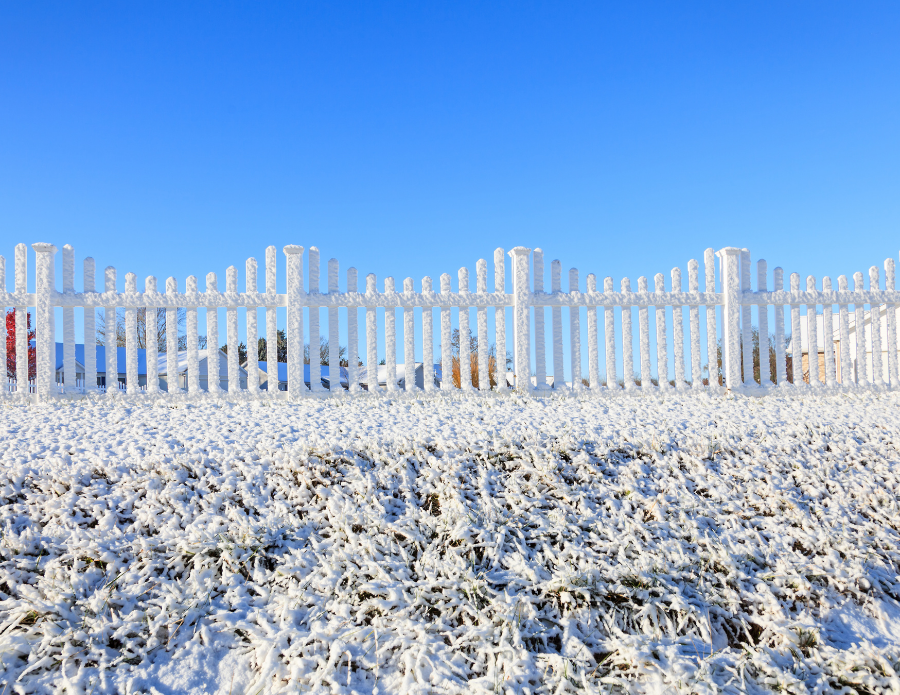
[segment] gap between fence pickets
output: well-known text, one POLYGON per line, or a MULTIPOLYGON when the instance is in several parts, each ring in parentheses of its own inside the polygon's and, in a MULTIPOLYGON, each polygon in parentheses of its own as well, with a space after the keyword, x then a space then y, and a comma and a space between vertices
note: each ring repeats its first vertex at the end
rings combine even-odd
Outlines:
MULTIPOLYGON (((681 270, 673 268, 671 290, 666 292, 664 275, 655 275, 653 292, 643 276, 635 293, 626 277, 617 293, 608 277, 600 293, 593 273, 586 277, 586 292, 581 292, 577 268, 569 271, 569 291, 562 291, 560 261, 551 263, 551 292, 543 290, 543 251, 534 248, 533 292, 529 264, 533 249, 518 247, 511 249, 513 293, 505 293, 505 255, 502 248, 495 251, 495 290, 487 292, 487 261, 477 261, 476 293, 470 292, 468 268, 459 269, 459 292, 450 292, 450 275, 441 276, 441 292, 434 292, 430 278, 423 278, 422 292, 415 292, 412 278, 405 279, 402 292, 396 292, 393 278, 385 278, 383 293, 376 290, 373 275, 367 278, 365 294, 358 291, 355 268, 348 271, 348 292, 338 292, 338 260, 328 261, 328 292, 319 292, 319 249, 309 248, 309 292, 303 291, 303 246, 286 246, 288 292, 275 293, 275 248, 266 249, 266 291, 258 292, 255 259, 247 260, 247 292, 237 293, 237 269, 233 266, 226 271, 226 292, 219 292, 215 272, 207 275, 205 292, 199 292, 195 276, 189 277, 181 294, 173 277, 167 281, 165 294, 157 291, 155 278, 148 277, 144 292, 138 293, 135 274, 127 273, 125 293, 116 292, 116 269, 106 268, 104 292, 95 292, 93 259, 85 259, 85 291, 74 290, 74 250, 67 244, 63 250, 63 292, 56 292, 54 244, 36 243, 36 293, 26 293, 26 246, 16 246, 16 292, 5 292, 5 260, 0 256, 0 286, 6 306, 17 307, 16 374, 28 371, 25 308, 35 306, 37 375, 25 393, 17 393, 9 380, 3 394, 25 399, 78 398, 92 393, 66 393, 55 379, 54 308, 63 307, 64 382, 75 383, 74 308, 103 308, 107 315, 107 344, 115 343, 115 311, 124 308, 127 334, 136 337, 136 309, 165 308, 169 327, 178 307, 187 309, 188 356, 187 393, 178 387, 178 374, 169 393, 158 390, 154 344, 147 388, 138 386, 136 342, 126 340, 127 388, 119 385, 106 395, 151 396, 173 402, 225 397, 229 400, 288 399, 328 394, 320 384, 318 360, 310 365, 310 389, 304 387, 302 354, 288 350, 288 391, 257 392, 239 388, 237 308, 266 309, 266 338, 276 349, 274 309, 288 308, 288 344, 304 344, 303 308, 328 308, 328 342, 337 343, 340 308, 366 308, 366 356, 377 356, 377 333, 372 330, 375 308, 404 309, 404 346, 406 391, 415 392, 413 308, 440 309, 442 361, 448 361, 449 309, 458 307, 460 332, 468 335, 470 307, 477 313, 476 333, 480 343, 487 344, 487 307, 513 309, 515 387, 522 392, 546 389, 543 309, 550 306, 555 384, 564 384, 561 307, 587 307, 590 391, 600 392, 597 337, 600 309, 604 310, 607 365, 615 366, 615 307, 622 311, 623 365, 626 369, 625 391, 636 388, 629 377, 634 365, 631 311, 638 309, 641 391, 651 387, 650 308, 672 307, 676 387, 690 388, 684 379, 684 310, 688 310, 690 363, 694 388, 700 386, 699 306, 707 306, 707 364, 712 364, 716 346, 716 307, 722 311, 722 368, 725 386, 730 392, 757 395, 787 386, 783 308, 790 308, 793 356, 800 354, 800 305, 815 316, 822 305, 824 335, 834 332, 835 317, 841 339, 841 383, 836 382, 834 342, 825 339, 824 384, 817 369, 809 368, 809 384, 802 384, 802 360, 793 360, 794 388, 822 388, 839 391, 862 387, 879 390, 898 387, 896 311, 900 296, 896 289, 894 260, 885 261, 885 289, 881 290, 878 268, 869 269, 869 290, 864 289, 862 273, 855 273, 853 291, 841 275, 836 291, 825 277, 820 291, 812 275, 801 292, 798 275, 792 274, 790 291, 783 288, 783 270, 775 268, 773 289, 768 291, 766 261, 758 261, 756 292, 751 289, 750 251, 729 246, 718 251, 721 292, 716 292, 713 250, 705 251, 706 289, 700 292, 697 261, 688 262, 689 292, 683 292, 681 270), (238 383, 238 390, 225 394, 219 387, 218 359, 208 359, 208 393, 199 388, 196 337, 198 308, 226 308, 229 384, 238 383), (759 329, 768 336, 766 307, 775 305, 776 375, 769 375, 768 359, 760 362, 760 382, 745 377, 753 368, 752 343, 752 310, 755 305, 759 329), (865 304, 870 304, 869 317, 878 315, 878 330, 857 331, 856 353, 872 357, 861 360, 854 377, 849 367, 848 305, 853 303, 855 326, 865 325, 865 304), (536 337, 536 389, 531 388, 531 336, 536 337), (887 363, 882 362, 882 329, 886 330, 887 363), (530 323, 534 308, 534 334, 530 323)), ((653 317, 657 347, 656 363, 660 390, 669 388, 666 314, 656 310, 653 317)), ((581 312, 569 311, 572 391, 581 391, 581 312)), ((489 390, 487 351, 479 351, 477 364, 469 364, 469 350, 460 351, 461 389, 472 389, 471 370, 478 369, 480 390, 489 390)), ((388 392, 396 393, 396 340, 394 311, 386 313, 388 392)), ((213 345, 219 345, 217 311, 207 315, 207 333, 213 345)), ((495 312, 498 343, 505 355, 505 311, 495 312)), ((97 374, 91 349, 85 353, 85 381, 94 384, 97 374)), ((309 315, 310 342, 319 344, 319 311, 309 315)), ((434 350, 430 310, 419 331, 434 350)), ((357 345, 352 344, 352 392, 358 392, 357 345)), ((115 350, 107 350, 106 374, 119 373, 115 350)), ((817 320, 807 322, 808 345, 817 345, 817 320)), ((255 319, 248 322, 248 342, 255 350, 258 333, 255 319)), ((341 381, 336 349, 328 365, 341 381)), ((85 334, 93 331, 93 313, 85 312, 85 334)), ((373 393, 380 391, 371 365, 368 383, 373 393)), ((429 361, 424 391, 434 390, 429 361)), ((456 391, 445 374, 440 390, 456 391)), ((356 321, 348 319, 348 329, 356 336, 356 321)), ((167 357, 167 381, 175 363, 167 357)), ((497 379, 498 390, 505 389, 505 379, 497 379)), ((170 335, 167 348, 175 348, 170 335)))

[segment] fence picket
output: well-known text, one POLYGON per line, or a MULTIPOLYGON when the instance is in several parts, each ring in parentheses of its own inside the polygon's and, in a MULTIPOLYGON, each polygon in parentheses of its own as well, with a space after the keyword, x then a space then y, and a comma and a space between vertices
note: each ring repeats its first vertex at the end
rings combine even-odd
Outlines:
MULTIPOLYGON (((295 401, 307 393, 304 382, 304 338, 303 315, 304 298, 303 285, 303 247, 296 245, 286 245, 283 249, 286 256, 287 300, 288 305, 287 320, 287 382, 288 398, 295 401)), ((319 354, 314 357, 311 349, 310 358, 311 364, 320 362, 319 354)), ((319 285, 317 280, 314 286, 318 294, 319 285)), ((318 256, 314 267, 318 270, 318 256)), ((314 311, 318 317, 318 310, 314 311)), ((310 310, 311 317, 314 312, 310 310)))
MULTIPOLYGON (((28 341, 27 322, 28 314, 26 306, 16 306, 15 311, 15 326, 16 334, 15 338, 16 352, 16 376, 17 384, 27 383, 30 377, 29 370, 28 341)), ((15 251, 15 293, 24 295, 27 291, 27 248, 25 244, 17 244, 15 251)))
MULTIPOLYGON (((825 382, 828 387, 833 387, 835 384, 835 362, 833 332, 833 305, 830 301, 823 306, 823 337, 825 369, 825 382)), ((832 291, 832 282, 830 277, 826 276, 823 279, 823 292, 827 293, 832 291)))
MULTIPOLYGON (((269 398, 277 397, 279 389, 278 354, 277 315, 276 308, 267 307, 265 313, 266 355, 267 389, 269 398)), ((266 248, 265 257, 265 279, 266 293, 270 298, 276 296, 277 267, 276 263, 277 253, 276 247, 271 245, 266 248)), ((304 388, 301 383, 300 390, 304 388)))
MULTIPOLYGON (((65 393, 77 393, 76 378, 75 337, 75 324, 74 307, 64 307, 63 312, 63 380, 65 393)), ((74 248, 67 243, 63 248, 62 260, 63 270, 63 293, 74 294, 74 248)))
MULTIPOLYGON (((484 391, 491 390, 489 371, 488 340, 487 311, 486 306, 479 306, 476 313, 477 323, 478 353, 478 380, 479 390, 484 391)), ((485 259, 479 259, 476 264, 476 292, 483 297, 487 292, 487 263, 485 259)))
MULTIPOLYGON (((742 362, 743 384, 751 386, 755 384, 753 356, 752 327, 752 305, 741 305, 741 320, 742 362)), ((741 266, 741 292, 751 293, 751 260, 749 250, 745 248, 741 250, 740 260, 741 266)))
MULTIPOLYGON (((495 306, 495 315, 496 373, 496 390, 501 391, 507 391, 506 337, 505 306, 495 306)), ((503 248, 496 248, 494 254, 494 267, 495 293, 505 293, 505 253, 503 248)))
MULTIPOLYGON (((769 355, 768 308, 768 304, 760 304, 758 308, 759 354, 760 380, 760 386, 768 386, 771 382, 769 355)), ((767 262, 762 259, 757 262, 757 290, 762 293, 767 292, 767 262)))
MULTIPOLYGON (((839 306, 839 325, 841 345, 841 383, 843 387, 855 386, 855 376, 852 369, 849 333, 849 312, 847 303, 841 303, 839 306)), ((840 294, 845 295, 849 292, 847 276, 841 274, 838 279, 838 289, 840 294)))
MULTIPOLYGON (((555 306, 551 309, 552 324, 553 361, 554 375, 554 388, 560 389, 565 387, 562 326, 562 310, 560 306, 555 306)), ((557 294, 561 292, 561 264, 559 260, 552 260, 551 265, 551 292, 557 294)))
MULTIPOLYGON (((199 346, 198 313, 196 308, 187 308, 186 313, 187 390, 190 395, 196 395, 200 393, 199 370, 199 346)), ((196 276, 191 275, 186 280, 185 294, 195 299, 199 298, 198 283, 196 276)))
MULTIPOLYGON (((605 362, 606 380, 607 389, 618 389, 615 346, 615 308, 611 306, 604 306, 604 313, 605 362)), ((604 280, 604 294, 609 295, 614 291, 614 286, 612 277, 606 277, 604 280)))
MULTIPOLYGON (((641 306, 638 311, 639 317, 639 335, 641 383, 641 388, 646 390, 652 386, 649 340, 649 309, 645 306, 641 306)), ((648 279, 644 276, 638 277, 638 294, 648 295, 648 279)))
MULTIPOLYGON (((469 338, 471 332, 469 310, 469 306, 460 306, 458 310, 459 338, 460 386, 462 390, 467 391, 472 389, 471 368, 471 344, 469 338)), ((470 289, 468 268, 463 267, 458 270, 458 292, 461 297, 468 297, 470 289)))
MULTIPOLYGON (((343 390, 341 383, 339 333, 339 311, 337 306, 329 306, 328 310, 329 360, 329 390, 335 393, 342 394, 343 390)), ((336 257, 328 260, 328 295, 339 295, 339 263, 336 257)))
MULTIPOLYGON (((684 341, 684 307, 672 305, 673 331, 674 371, 675 389, 682 390, 687 386, 685 376, 684 341)), ((671 270, 671 289, 674 294, 683 292, 681 269, 676 267, 671 270)))
MULTIPOLYGON (((386 389, 390 392, 398 390, 396 371, 396 313, 394 307, 385 307, 385 332, 386 354, 385 364, 386 368, 386 389)), ((393 299, 395 295, 395 284, 394 277, 385 277, 384 292, 388 298, 393 299)))
MULTIPOLYGON (((414 309, 411 307, 404 307, 403 311, 404 321, 404 381, 405 391, 409 392, 416 390, 415 375, 415 334, 414 309)), ((406 278, 404 281, 404 294, 407 298, 411 298, 414 293, 414 282, 412 278, 406 278)))
MULTIPOLYGON (((347 310, 348 342, 347 350, 348 370, 348 392, 355 395, 359 390, 359 352, 358 347, 359 343, 358 328, 358 309, 350 306, 347 310)), ((358 273, 356 267, 350 267, 347 272, 347 292, 355 295, 359 292, 358 281, 358 273)))
MULTIPOLYGON (((857 297, 854 302, 856 345, 857 384, 861 386, 868 383, 867 354, 865 323, 865 313, 864 302, 857 297)), ((857 272, 853 274, 854 286, 854 292, 864 292, 863 276, 861 272, 857 272)))
MULTIPOLYGON (((708 380, 709 386, 719 385, 718 366, 718 352, 716 318, 716 305, 706 305, 707 350, 708 380)), ((704 285, 706 293, 715 293, 715 253, 713 249, 709 248, 704 251, 704 285)))
MULTIPOLYGON (((309 326, 310 330, 309 351, 310 391, 318 393, 324 391, 321 379, 321 368, 320 347, 321 343, 320 330, 320 310, 318 306, 309 306, 309 326)), ((320 292, 320 256, 318 247, 312 246, 309 250, 309 284, 308 295, 313 299, 317 299, 320 292)))
MULTIPOLYGON (((166 371, 167 391, 171 394, 182 392, 180 376, 178 372, 178 308, 166 308, 166 315, 166 371)), ((173 295, 177 293, 177 280, 173 277, 169 277, 166 282, 166 295, 173 295)))
MULTIPOLYGON (((117 345, 116 325, 117 321, 115 304, 105 306, 105 328, 106 376, 107 396, 112 397, 118 396, 118 389, 114 387, 118 384, 117 345)), ((109 265, 105 270, 105 294, 111 296, 116 294, 116 269, 109 265)))
MULTIPOLYGON (((146 379, 145 392, 150 395, 157 395, 159 391, 158 364, 158 340, 159 310, 155 307, 148 307, 144 308, 145 316, 145 355, 146 379)), ((153 296, 158 295, 157 280, 155 276, 148 276, 145 280, 145 294, 153 296)))
MULTIPOLYGON (((452 390, 455 386, 452 376, 451 328, 451 309, 447 306, 442 306, 440 311, 441 331, 441 354, 442 376, 441 388, 444 390, 452 390)), ((448 299, 451 293, 451 279, 450 275, 445 273, 441 275, 440 281, 442 298, 448 299)))
MULTIPOLYGON (((258 364, 259 360, 258 323, 258 307, 247 307, 246 312, 247 338, 247 358, 246 362, 247 378, 247 389, 254 396, 258 396, 260 383, 258 364)), ((245 262, 245 289, 248 295, 256 295, 258 291, 258 269, 256 259, 251 257, 245 262)))
MULTIPOLYGON (((784 316, 784 305, 779 303, 774 306, 775 334, 776 370, 777 385, 782 386, 789 383, 787 373, 785 347, 784 316)), ((776 267, 773 271, 773 289, 776 293, 784 291, 783 270, 781 267, 776 267)))
MULTIPOLYGON (((226 334, 227 356, 227 391, 232 392, 241 392, 239 369, 239 347, 237 309, 232 306, 226 310, 226 334)), ((229 298, 229 302, 235 302, 237 298, 237 288, 238 278, 236 266, 231 265, 226 270, 226 294, 229 298)))
MULTIPOLYGON (((635 389, 636 385, 634 379, 634 364, 632 322, 632 306, 626 304, 622 309, 623 353, 623 363, 624 379, 623 388, 628 391, 635 389)), ((631 295, 631 287, 629 278, 623 278, 621 281, 621 292, 625 295, 631 295)))
MULTIPOLYGON (((571 387, 573 391, 579 391, 583 390, 583 385, 581 379, 581 348, 580 325, 580 307, 576 306, 569 306, 570 328, 570 351, 572 379, 572 383, 571 387)), ((579 279, 577 269, 571 268, 569 272, 569 295, 579 295, 579 279)))
MULTIPOLYGON (((873 302, 870 305, 869 317, 870 315, 870 329, 872 352, 872 384, 877 387, 883 387, 883 369, 881 343, 881 333, 882 323, 880 307, 877 303, 873 302)), ((872 266, 869 271, 870 283, 870 290, 878 290, 880 285, 879 278, 879 271, 877 266, 872 266)))
MULTIPOLYGON (((433 391, 435 387, 434 380, 434 354, 433 331, 433 309, 430 305, 422 308, 423 342, 423 385, 426 392, 433 391)), ((422 294, 430 297, 433 293, 432 277, 426 276, 422 280, 422 294)))
MULTIPOLYGON (((691 388, 698 389, 702 387, 702 362, 700 336, 699 307, 692 305, 689 309, 689 323, 691 370, 691 388)), ((688 264, 689 290, 692 294, 699 294, 699 262, 695 259, 691 259, 688 264)))
POLYGON ((791 321, 791 342, 793 382, 796 387, 801 387, 803 384, 802 367, 802 352, 801 329, 799 307, 799 293, 800 295, 799 283, 800 279, 798 273, 792 273, 790 277, 791 299, 790 311, 791 321))
MULTIPOLYGON (((813 387, 820 385, 818 366, 818 348, 817 305, 813 304, 807 304, 807 322, 808 350, 809 384, 813 387)), ((811 274, 807 279, 807 293, 816 293, 816 280, 811 274)))
MULTIPOLYGON (((545 306, 534 306, 534 313, 536 381, 535 386, 537 390, 543 390, 547 388, 545 325, 545 306)), ((543 252, 540 248, 536 248, 533 253, 533 267, 534 273, 533 284, 535 295, 544 294, 544 267, 543 252)))
MULTIPOLYGON (((221 390, 221 383, 220 366, 218 355, 219 336, 218 331, 218 308, 211 307, 206 310, 207 332, 207 345, 206 349, 207 361, 207 392, 211 394, 219 394, 221 390)), ((206 295, 212 299, 218 294, 217 277, 215 273, 211 272, 206 275, 206 295)))
POLYGON ((367 362, 367 388, 370 393, 376 393, 379 389, 377 374, 378 370, 377 347, 377 310, 374 305, 377 293, 376 284, 376 275, 368 274, 366 278, 366 297, 368 304, 366 311, 366 340, 367 362))
MULTIPOLYGON (((600 387, 599 368, 598 329, 599 307, 587 307, 587 314, 588 349, 589 371, 589 389, 594 392, 599 391, 600 387)), ((597 293, 597 287, 596 274, 590 273, 586 279, 586 289, 588 294, 597 293)))
MULTIPOLYGON (((886 309, 888 352, 888 363, 889 383, 891 388, 896 388, 900 383, 900 375, 898 375, 898 345, 896 319, 897 307, 888 303, 886 309)), ((892 257, 885 260, 885 290, 892 291, 896 290, 895 279, 895 265, 892 257)))
MULTIPOLYGON (((657 367, 659 388, 666 389, 670 387, 668 379, 668 362, 666 324, 666 313, 665 306, 657 306, 654 311, 654 323, 656 328, 657 348, 657 367)), ((662 299, 665 295, 664 275, 660 273, 655 275, 654 279, 655 283, 655 293, 662 299)))
MULTIPOLYGON (((126 387, 128 395, 137 395, 140 391, 138 379, 137 332, 137 309, 130 307, 125 309, 126 331, 126 387)), ((128 272, 126 276, 125 289, 127 295, 137 295, 136 277, 134 273, 128 272)))

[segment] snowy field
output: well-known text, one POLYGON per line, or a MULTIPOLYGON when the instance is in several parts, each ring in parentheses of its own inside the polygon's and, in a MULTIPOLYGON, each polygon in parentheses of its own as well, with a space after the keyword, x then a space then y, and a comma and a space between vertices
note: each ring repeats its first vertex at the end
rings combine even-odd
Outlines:
POLYGON ((174 409, 74 402, 55 407, 1 407, 0 431, 0 693, 434 693, 685 692, 897 693, 900 689, 900 395, 772 396, 762 399, 707 394, 524 398, 474 395, 429 400, 360 398, 273 404, 208 404, 174 409))

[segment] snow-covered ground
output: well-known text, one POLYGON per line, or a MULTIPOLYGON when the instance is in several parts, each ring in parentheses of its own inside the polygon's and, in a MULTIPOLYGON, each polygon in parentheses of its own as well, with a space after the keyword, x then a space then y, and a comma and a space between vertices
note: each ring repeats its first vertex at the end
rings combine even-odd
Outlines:
POLYGON ((293 404, 209 404, 171 408, 68 402, 55 407, 1 407, 0 420, 0 692, 183 693, 331 692, 335 693, 654 692, 900 692, 900 395, 776 395, 760 399, 704 394, 524 398, 472 395, 433 398, 342 398, 293 404))

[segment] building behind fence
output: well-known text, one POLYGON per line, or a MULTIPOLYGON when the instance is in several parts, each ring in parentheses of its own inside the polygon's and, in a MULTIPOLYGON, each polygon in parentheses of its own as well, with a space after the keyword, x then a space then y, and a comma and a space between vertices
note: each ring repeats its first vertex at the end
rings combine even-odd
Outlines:
MULTIPOLYGON (((494 252, 493 288, 489 289, 487 260, 476 262, 474 292, 467 267, 458 271, 456 292, 447 273, 436 285, 426 276, 417 290, 409 277, 399 290, 389 276, 378 291, 375 275, 368 275, 362 288, 355 267, 346 270, 346 291, 340 291, 337 259, 327 261, 326 291, 321 291, 318 248, 309 248, 305 282, 303 246, 285 246, 287 292, 276 293, 276 248, 266 249, 263 291, 259 289, 257 260, 246 260, 244 290, 239 292, 237 267, 227 268, 223 292, 214 273, 207 274, 202 292, 194 275, 186 279, 183 291, 172 277, 160 289, 156 277, 147 277, 141 291, 134 273, 126 273, 123 293, 118 291, 116 268, 106 267, 98 289, 93 258, 84 258, 82 291, 74 287, 75 256, 71 245, 63 247, 61 287, 55 279, 55 245, 35 243, 35 293, 27 292, 27 246, 20 244, 15 248, 14 292, 7 291, 5 259, 0 255, 0 304, 15 309, 15 360, 0 398, 46 401, 103 393, 104 397, 178 400, 276 398, 300 399, 334 390, 354 396, 360 392, 473 389, 473 374, 480 390, 545 390, 550 383, 576 391, 720 388, 719 364, 725 388, 751 390, 780 388, 898 388, 897 292, 893 259, 884 262, 884 287, 877 266, 870 269, 868 290, 861 273, 855 273, 851 290, 846 277, 807 280, 803 290, 798 274, 792 274, 786 289, 781 267, 769 275, 765 260, 756 262, 756 290, 752 289, 753 268, 748 250, 735 248, 704 252, 702 280, 698 261, 688 261, 686 290, 680 267, 671 271, 668 290, 664 275, 638 278, 636 288, 624 277, 617 288, 608 276, 602 284, 590 273, 582 286, 577 268, 569 270, 567 291, 563 291, 560 261, 551 261, 550 289, 545 288, 543 251, 519 247, 494 252), (116 311, 125 310, 124 385, 106 390, 97 374, 121 374, 117 348, 100 353, 106 364, 98 365, 95 349, 83 350, 83 362, 76 362, 75 320, 79 308, 88 344, 96 334, 96 309, 105 311, 105 345, 116 345, 116 311), (166 310, 166 350, 160 353, 155 334, 145 336, 146 353, 138 354, 138 311, 152 307, 166 310), (506 318, 512 320, 512 378, 489 379, 488 318, 493 318, 497 356, 506 356, 506 318), (265 388, 261 374, 279 374, 277 308, 285 307, 287 340, 286 391, 265 388), (219 310, 224 310, 226 355, 201 363, 206 353, 198 348, 198 309, 206 309, 206 338, 212 352, 220 342, 219 310), (317 358, 305 367, 303 349, 306 336, 313 347, 325 337, 331 346, 327 371, 341 377, 329 382, 317 358), (473 333, 482 349, 472 353, 461 339, 458 357, 450 352, 453 328, 463 337, 473 333), (57 370, 55 309, 62 308, 62 366, 57 370), (564 375, 563 308, 568 308, 569 376, 564 375), (178 352, 178 309, 186 310, 186 350, 178 352), (349 347, 344 368, 337 348, 342 313, 349 347), (37 357, 33 383, 20 390, 15 384, 28 382, 28 351, 33 347, 37 357), (459 381, 440 377, 438 365, 449 365, 458 358, 459 381), (763 351, 774 333, 772 361, 754 353, 754 329, 763 351), (268 347, 264 369, 246 368, 258 363, 258 337, 265 337, 268 347), (403 343, 402 375, 397 373, 397 309, 403 343), (33 310, 36 338, 29 342, 26 315, 33 310), (386 354, 382 381, 376 368, 380 346, 386 354), (239 336, 238 311, 246 311, 246 335, 239 336), (506 292, 507 255, 512 268, 511 294, 506 292), (417 368, 415 353, 417 335, 425 356, 417 368), (247 345, 246 364, 239 364, 239 343, 247 345), (582 348, 587 348, 587 374, 582 374, 582 348), (600 375, 601 350, 608 378, 605 384, 600 375), (320 323, 321 308, 328 309, 324 327, 320 323), (362 330, 365 354, 357 354, 362 330), (160 374, 183 376, 160 381, 160 374), (265 309, 261 326, 257 309, 265 309), (379 326, 377 309, 385 309, 379 326)), ((0 358, 7 363, 7 336, 2 336, 0 358)))

